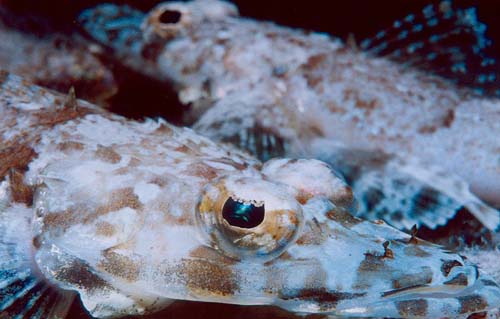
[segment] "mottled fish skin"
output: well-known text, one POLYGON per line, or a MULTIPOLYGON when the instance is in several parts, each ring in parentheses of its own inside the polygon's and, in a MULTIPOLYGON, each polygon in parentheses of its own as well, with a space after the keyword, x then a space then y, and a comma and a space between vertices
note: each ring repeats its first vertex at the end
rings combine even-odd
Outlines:
POLYGON ((109 98, 117 93, 117 84, 112 73, 86 46, 76 33, 71 39, 66 35, 58 34, 40 37, 24 33, 6 26, 0 20, 0 68, 18 75, 39 85, 65 93, 73 86, 78 93, 80 98, 84 98, 100 105, 106 105, 109 98))
POLYGON ((195 118, 200 118, 194 126, 197 132, 217 140, 232 142, 263 158, 282 155, 320 158, 335 166, 350 180, 361 203, 360 216, 383 218, 395 226, 403 228, 416 224, 433 228, 445 224, 463 205, 489 229, 496 229, 500 224, 500 214, 473 194, 495 206, 500 206, 500 143, 497 137, 500 133, 500 101, 486 98, 458 88, 446 80, 358 51, 327 35, 280 27, 268 22, 259 22, 238 17, 237 9, 231 4, 218 1, 193 1, 195 2, 161 4, 141 19, 141 13, 125 6, 103 5, 83 12, 80 18, 83 28, 98 41, 114 49, 115 55, 126 64, 162 80, 168 79, 174 83, 181 101, 192 106, 195 118), (366 156, 379 159, 374 162, 360 160, 364 166, 355 166, 341 162, 345 149, 356 158, 366 156), (373 187, 383 195, 375 210, 369 210, 368 193, 373 187))
MULTIPOLYGON (((151 312, 166 306, 173 299, 220 302, 247 305, 273 304, 295 313, 322 313, 336 316, 414 318, 465 317, 470 314, 494 309, 500 302, 500 287, 461 256, 401 232, 381 222, 368 222, 352 217, 349 211, 354 209, 352 191, 326 164, 317 160, 275 159, 263 164, 242 152, 217 144, 185 128, 178 128, 161 121, 136 122, 108 113, 89 103, 65 97, 28 83, 3 71, 0 75, 0 254, 0 268, 10 267, 1 279, 10 280, 19 264, 31 269, 28 278, 36 277, 61 288, 76 290, 90 314, 96 317, 113 317, 151 312), (257 227, 233 226, 225 204, 231 201, 249 207, 262 207, 265 212, 257 227), (13 247, 23 259, 34 261, 16 264, 11 254, 13 247)), ((15 305, 15 297, 4 293, 10 289, 2 283, 0 305, 3 316, 15 305)))

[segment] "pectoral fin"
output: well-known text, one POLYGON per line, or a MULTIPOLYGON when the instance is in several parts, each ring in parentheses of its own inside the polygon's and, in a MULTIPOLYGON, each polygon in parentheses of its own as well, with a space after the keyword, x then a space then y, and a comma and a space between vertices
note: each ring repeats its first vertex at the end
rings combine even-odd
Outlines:
POLYGON ((479 221, 490 230, 496 230, 500 224, 500 212, 484 203, 471 192, 467 183, 460 178, 436 166, 420 163, 417 159, 409 158, 403 159, 395 155, 384 154, 380 152, 352 149, 332 142, 322 141, 319 154, 315 154, 315 157, 327 162, 342 173, 352 188, 360 204, 358 216, 371 220, 382 219, 396 228, 410 230, 413 225, 424 226, 433 229, 446 224, 455 217, 458 211, 465 208, 479 221))
POLYGON ((32 210, 22 205, 14 205, 0 210, 0 318, 25 318, 30 319, 41 318, 65 318, 76 295, 75 292, 59 289, 46 281, 39 273, 34 263, 32 254, 31 223, 32 210))

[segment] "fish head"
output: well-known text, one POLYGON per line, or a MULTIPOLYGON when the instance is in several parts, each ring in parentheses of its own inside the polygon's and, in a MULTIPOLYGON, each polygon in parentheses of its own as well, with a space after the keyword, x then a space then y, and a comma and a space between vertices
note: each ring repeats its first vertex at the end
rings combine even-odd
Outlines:
POLYGON ((213 282, 231 288, 229 300, 215 290, 210 293, 209 301, 245 304, 274 304, 291 312, 303 314, 319 313, 350 317, 395 317, 436 318, 444 316, 457 317, 493 308, 498 304, 498 285, 459 255, 390 227, 382 221, 370 222, 361 220, 350 215, 356 208, 356 202, 348 185, 326 164, 317 160, 272 159, 263 165, 264 181, 224 179, 207 188, 197 211, 197 217, 210 239, 210 248, 228 257, 229 264, 216 262, 217 267, 227 270, 213 272, 223 275, 213 282), (264 215, 261 224, 241 222, 238 218, 233 219, 227 210, 236 206, 262 208, 264 215))
MULTIPOLYGON (((136 59, 155 63, 159 53, 171 42, 185 38, 189 38, 193 36, 192 32, 203 25, 216 23, 229 17, 238 16, 238 11, 235 5, 228 2, 209 0, 205 1, 177 2, 176 1, 160 3, 146 14, 127 5, 103 4, 82 11, 78 18, 78 23, 86 34, 103 45, 114 50, 119 57, 132 56, 136 59)), ((144 71, 144 66, 133 65, 144 71)))
MULTIPOLYGON (((36 255, 38 265, 45 276, 62 287, 78 291, 86 308, 95 318, 156 311, 174 300, 188 300, 249 305, 276 305, 294 313, 317 313, 361 317, 436 317, 461 315, 487 310, 499 302, 500 290, 494 282, 481 275, 461 257, 394 229, 381 222, 365 222, 349 214, 356 206, 350 187, 326 164, 317 160, 273 159, 258 167, 236 170, 223 169, 203 180, 192 177, 193 182, 181 183, 176 179, 165 179, 155 187, 144 184, 111 197, 120 202, 115 211, 97 217, 93 210, 88 216, 82 208, 83 220, 69 221, 75 217, 60 215, 59 226, 49 229, 36 255), (103 221, 113 226, 109 233, 103 233, 103 221), (66 230, 59 229, 66 222, 66 230)), ((45 226, 49 220, 51 205, 40 205, 54 191, 62 196, 63 188, 57 189, 56 182, 47 180, 48 185, 37 195, 38 209, 45 208, 45 226)), ((109 175, 100 181, 106 185, 109 175)), ((90 199, 85 197, 79 205, 90 199)))
MULTIPOLYGON (((83 11, 79 17, 79 23, 88 35, 111 50, 118 60, 141 73, 161 81, 172 83, 181 103, 190 106, 182 111, 185 123, 193 123, 196 131, 215 140, 232 143, 264 160, 276 157, 283 157, 296 147, 293 142, 300 137, 309 139, 325 133, 321 124, 313 115, 322 108, 304 101, 304 97, 292 92, 301 92, 300 88, 287 84, 287 77, 308 60, 296 43, 308 43, 307 36, 297 33, 297 41, 291 39, 285 30, 270 23, 266 24, 264 29, 253 21, 241 18, 235 5, 224 1, 203 1, 172 2, 161 3, 146 13, 137 10, 125 5, 103 4, 83 11), (266 44, 248 48, 247 44, 261 38, 266 44), (285 54, 271 54, 270 46, 285 54)), ((335 46, 327 48, 328 54, 335 50, 335 46)))

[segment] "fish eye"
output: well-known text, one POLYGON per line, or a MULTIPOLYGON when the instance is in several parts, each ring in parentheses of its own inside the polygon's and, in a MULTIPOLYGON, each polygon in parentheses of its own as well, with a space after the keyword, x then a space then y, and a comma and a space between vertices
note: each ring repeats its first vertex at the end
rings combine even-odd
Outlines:
POLYGON ((222 215, 225 220, 232 226, 243 228, 253 228, 261 224, 264 219, 265 209, 263 204, 258 205, 251 203, 246 203, 239 200, 235 200, 231 197, 226 200, 222 210, 222 215))
POLYGON ((179 11, 173 10, 164 10, 161 14, 158 19, 160 23, 167 24, 174 24, 180 21, 182 15, 179 11))
POLYGON ((255 258, 268 260, 280 255, 288 245, 294 242, 297 236, 303 220, 301 206, 296 199, 295 190, 282 184, 274 183, 257 178, 241 177, 225 177, 208 186, 200 201, 197 211, 197 218, 211 246, 233 259, 255 258))
POLYGON ((147 42, 155 43, 158 41, 167 41, 182 35, 184 28, 192 22, 192 16, 182 3, 168 3, 163 3, 152 9, 143 26, 144 30, 144 37, 147 42))

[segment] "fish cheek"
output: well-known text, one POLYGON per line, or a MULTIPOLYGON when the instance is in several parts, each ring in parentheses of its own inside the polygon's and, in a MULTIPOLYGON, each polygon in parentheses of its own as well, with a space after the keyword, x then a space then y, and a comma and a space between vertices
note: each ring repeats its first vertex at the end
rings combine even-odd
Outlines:
POLYGON ((231 269, 230 265, 214 263, 207 260, 197 259, 199 260, 188 260, 183 263, 183 268, 186 279, 186 286, 193 292, 199 295, 207 294, 211 295, 230 296, 239 290, 238 279, 236 275, 231 269))
POLYGON ((139 276, 140 269, 143 265, 127 256, 114 252, 113 249, 108 249, 103 252, 101 261, 98 265, 98 268, 112 275, 128 282, 133 282, 137 280, 139 276))
POLYGON ((100 311, 96 309, 99 308, 99 303, 103 304, 111 301, 111 307, 104 313, 107 315, 114 315, 120 312, 111 311, 111 308, 115 306, 112 299, 116 299, 117 296, 125 297, 113 287, 110 283, 103 279, 95 269, 85 261, 74 256, 70 255, 56 247, 47 247, 47 245, 39 248, 34 256, 39 270, 48 281, 63 289, 76 290, 79 294, 85 308, 94 316, 101 316, 100 311))
POLYGON ((84 290, 89 292, 87 293, 93 294, 100 290, 113 290, 109 283, 104 280, 95 273, 90 266, 84 261, 76 258, 68 263, 66 267, 63 267, 58 271, 54 273, 54 279, 72 286, 79 290, 84 290))

